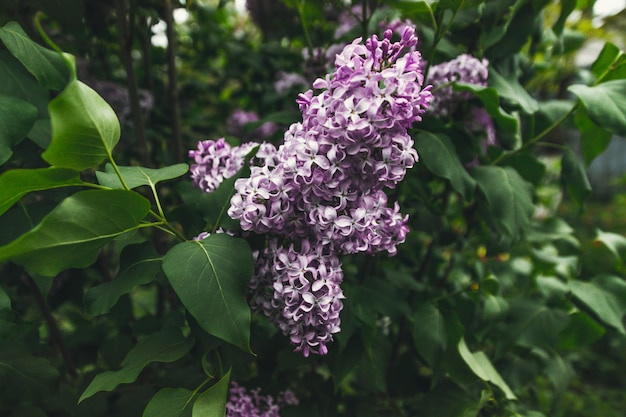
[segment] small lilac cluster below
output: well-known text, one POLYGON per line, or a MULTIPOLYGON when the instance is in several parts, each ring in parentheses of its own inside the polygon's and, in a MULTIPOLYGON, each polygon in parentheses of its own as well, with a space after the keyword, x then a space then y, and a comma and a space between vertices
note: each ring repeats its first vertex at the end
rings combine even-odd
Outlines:
POLYGON ((229 400, 226 405, 226 417, 279 417, 279 411, 282 406, 293 405, 298 405, 298 400, 291 391, 287 391, 279 395, 276 401, 271 395, 261 395, 260 389, 250 390, 249 392, 243 387, 239 386, 236 382, 232 382, 229 392, 230 396, 229 400))
MULTIPOLYGON (((343 278, 339 255, 363 252, 370 254, 386 251, 391 255, 396 254, 396 246, 404 241, 408 230, 408 217, 401 214, 397 202, 390 208, 385 189, 394 188, 419 158, 407 129, 422 118, 432 99, 430 86, 424 87, 420 52, 415 50, 417 38, 412 27, 405 27, 398 42, 391 42, 393 31, 387 30, 381 40, 375 34, 363 44, 357 39, 336 56, 334 72, 313 82, 317 95, 311 90, 299 95, 297 101, 303 116, 303 122, 292 124, 284 136, 284 141, 272 157, 266 146, 262 164, 251 167, 251 176, 237 180, 228 213, 231 218, 239 220, 242 230, 274 236, 264 251, 256 254, 256 271, 251 283, 253 309, 262 312, 273 321, 303 354, 326 354, 333 334, 339 331, 343 295, 340 285, 343 278)), ((221 154, 224 145, 207 141, 199 151, 192 151, 197 164, 192 167, 195 184, 208 191, 209 179, 195 179, 214 175, 224 177, 241 164, 233 159, 243 159, 244 150, 230 149, 232 160, 221 154)))

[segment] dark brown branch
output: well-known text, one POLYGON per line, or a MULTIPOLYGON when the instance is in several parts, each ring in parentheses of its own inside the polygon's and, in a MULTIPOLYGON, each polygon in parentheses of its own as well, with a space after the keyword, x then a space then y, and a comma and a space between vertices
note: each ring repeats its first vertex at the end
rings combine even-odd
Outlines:
POLYGON ((184 152, 182 140, 180 114, 180 106, 178 92, 178 74, 176 66, 176 38, 175 23, 173 17, 173 9, 172 0, 165 0, 165 7, 166 34, 168 42, 167 52, 168 64, 168 91, 169 101, 171 108, 172 146, 172 152, 175 158, 176 162, 183 162, 184 158, 184 152))
POLYGON ((77 377, 78 373, 73 361, 70 353, 65 344, 61 333, 47 301, 33 279, 29 275, 24 272, 22 275, 22 279, 30 289, 34 296, 39 308, 42 313, 45 320, 51 342, 52 342, 60 356, 63 358, 72 377, 77 377))
POLYGON ((140 162, 145 166, 149 164, 149 151, 144 128, 139 99, 138 86, 132 58, 134 18, 128 0, 116 0, 116 5, 117 23, 119 32, 120 54, 121 60, 126 73, 128 91, 132 116, 140 162))

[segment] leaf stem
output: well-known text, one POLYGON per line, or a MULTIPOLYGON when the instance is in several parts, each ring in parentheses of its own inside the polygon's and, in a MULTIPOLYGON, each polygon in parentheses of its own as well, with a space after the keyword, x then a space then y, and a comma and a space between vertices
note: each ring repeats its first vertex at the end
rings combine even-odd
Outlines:
POLYGON ((177 238, 183 242, 188 240, 183 235, 165 219, 165 217, 157 213, 152 210, 148 211, 158 222, 154 223, 150 223, 147 225, 155 227, 177 238))
POLYGON ((75 64, 68 57, 59 46, 54 43, 46 33, 41 25, 40 16, 45 16, 44 12, 38 11, 33 18, 33 23, 39 34, 43 39, 46 43, 50 47, 61 56, 64 62, 68 68, 71 75, 71 81, 76 80, 76 75, 75 64))

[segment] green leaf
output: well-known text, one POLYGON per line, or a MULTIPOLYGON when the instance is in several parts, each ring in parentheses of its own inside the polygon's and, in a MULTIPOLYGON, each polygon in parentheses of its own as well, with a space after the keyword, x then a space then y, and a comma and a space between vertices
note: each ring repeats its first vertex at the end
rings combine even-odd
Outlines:
POLYGON ((437 135, 431 133, 426 132, 418 134, 415 138, 415 146, 421 157, 421 162, 435 175, 445 178, 449 180, 454 190, 458 192, 467 200, 472 199, 475 186, 475 182, 467 172, 465 168, 461 163, 456 153, 454 146, 451 141, 447 136, 441 134, 437 135))
POLYGON ((447 9, 460 11, 468 8, 475 7, 481 4, 485 3, 485 0, 439 0, 439 7, 443 10, 447 10, 447 9))
POLYGON ((120 126, 116 115, 112 108, 92 89, 82 82, 75 80, 69 84, 65 90, 50 102, 49 107, 53 136, 49 147, 42 155, 43 159, 52 165, 80 170, 91 168, 100 164, 105 158, 110 157, 112 150, 120 138, 120 126))
POLYGON ((205 331, 250 352, 250 311, 245 298, 245 293, 253 271, 253 264, 251 251, 246 241, 223 234, 214 234, 203 240, 183 242, 170 249, 163 259, 163 269, 170 283, 187 309, 195 318, 205 331))
POLYGON ((184 388, 163 388, 154 395, 146 407, 142 416, 143 417, 185 417, 191 414, 191 401, 195 393, 184 388))
POLYGON ((489 85, 497 91, 499 95, 507 100, 517 107, 523 112, 527 114, 533 114, 539 111, 539 106, 536 100, 532 98, 525 88, 519 83, 517 79, 507 78, 499 74, 492 68, 489 69, 489 85))
POLYGON ((426 394, 423 411, 420 415, 438 417, 477 417, 480 411, 489 401, 492 397, 491 392, 485 389, 481 393, 480 398, 476 398, 477 396, 472 395, 455 383, 449 380, 443 382, 438 384, 426 394))
POLYGON ((45 48, 36 43, 31 40, 18 23, 14 22, 10 22, 0 29, 0 38, 12 55, 16 57, 37 80, 43 86, 55 90, 62 90, 68 82, 70 76, 70 72, 63 57, 56 52, 45 48))
POLYGON ((515 154, 504 162, 504 165, 513 167, 523 179, 536 186, 540 184, 546 172, 546 166, 542 161, 527 153, 519 153, 515 154))
POLYGON ((49 145, 51 140, 52 133, 51 128, 51 123, 50 118, 41 118, 36 120, 33 126, 29 132, 27 136, 28 138, 42 149, 46 149, 49 145))
POLYGON ((432 0, 394 0, 390 2, 394 8, 402 12, 403 16, 417 22, 425 23, 429 27, 434 28, 436 27, 436 23, 431 4, 435 2, 432 0))
POLYGON ((387 392, 387 386, 388 366, 392 353, 392 347, 389 338, 377 329, 373 329, 369 332, 362 333, 364 351, 361 360, 357 366, 358 371, 357 378, 368 390, 376 392, 387 392))
POLYGON ((0 248, 0 261, 11 260, 26 267, 31 272, 46 276, 53 276, 68 268, 89 266, 96 260, 99 249, 105 244, 119 235, 138 228, 142 219, 147 215, 150 205, 148 200, 134 192, 119 190, 90 190, 77 193, 65 199, 34 228, 10 243, 0 248))
POLYGON ((610 42, 606 42, 597 58, 594 62, 591 67, 591 71, 596 78, 599 79, 604 78, 603 76, 607 74, 618 61, 623 54, 619 47, 610 42))
POLYGON ((30 192, 69 186, 81 186, 86 184, 80 179, 78 171, 63 168, 49 167, 51 168, 29 169, 18 169, 10 170, 0 175, 0 215, 5 212, 25 195, 30 192))
POLYGON ((560 2, 561 4, 561 12, 557 21, 554 25, 552 29, 556 35, 560 35, 563 31, 566 21, 568 17, 576 7, 577 0, 564 0, 560 2))
POLYGON ((157 254, 151 243, 147 242, 140 244, 128 246, 121 253, 120 271, 116 278, 109 282, 90 288, 85 294, 84 300, 85 308, 90 314, 98 315, 108 312, 117 302, 122 295, 131 291, 134 287, 151 282, 156 274, 161 271, 161 265, 162 257, 157 254))
POLYGON ((482 102, 489 114, 500 128, 509 133, 517 134, 519 129, 519 123, 517 118, 505 112, 500 106, 500 100, 498 90, 492 87, 487 87, 479 85, 458 82, 453 84, 453 89, 457 91, 469 91, 476 95, 482 102))
POLYGON ((570 198, 580 206, 582 206, 592 193, 592 189, 587 176, 586 171, 579 157, 571 150, 568 147, 564 152, 561 164, 561 180, 570 198))
MULTIPOLYGON (((0 94, 0 115, 2 122, 0 125, 0 145, 5 149, 9 149, 23 139, 31 129, 37 117, 37 109, 31 103, 15 97, 0 94)), ((11 154, 6 152, 0 153, 0 164, 2 164, 10 158, 11 154)))
POLYGON ((596 232, 596 236, 592 244, 596 245, 602 245, 612 254, 616 261, 617 265, 623 265, 626 258, 626 239, 623 235, 611 232, 605 232, 598 229, 596 232))
POLYGON ((599 339, 605 333, 605 329, 594 320, 590 316, 584 312, 576 311, 570 314, 570 324, 560 333, 557 348, 567 350, 576 350, 589 345, 599 339))
POLYGON ((485 298, 483 309, 483 319, 488 322, 499 320, 507 314, 508 310, 508 303, 505 298, 486 293, 485 298))
POLYGON ((611 140, 612 134, 608 131, 594 123, 589 117, 585 109, 578 109, 575 114, 574 121, 581 134, 581 144, 586 166, 590 165, 595 158, 606 150, 611 140))
POLYGON ((121 369, 114 371, 106 371, 96 375, 80 397, 79 403, 101 391, 111 391, 121 384, 134 382, 145 367, 149 364, 155 362, 167 363, 176 361, 186 354, 191 349, 195 342, 194 338, 185 338, 179 329, 174 327, 167 327, 162 330, 141 339, 128 353, 121 364, 121 369))
POLYGON ((467 346, 464 339, 461 339, 458 345, 459 352, 464 361, 475 374, 484 381, 492 383, 501 389, 505 396, 509 400, 515 400, 518 399, 494 367, 489 359, 484 352, 480 351, 472 353, 467 346))
MULTIPOLYGON (((3 340, 3 346, 0 346, 0 386, 5 387, 4 391, 10 391, 10 394, 14 396, 31 399, 33 401, 45 401, 53 394, 58 396, 58 392, 55 388, 59 380, 59 374, 57 370, 46 358, 33 356, 24 348, 20 349, 15 347, 7 348, 8 340, 3 340), (10 386, 10 390, 5 388, 10 386)), ((2 400, 3 392, 0 392, 0 400, 2 400)))
POLYGON ((544 364, 545 373, 550 381, 554 386, 556 392, 560 395, 564 392, 574 376, 574 372, 570 361, 564 361, 562 357, 555 353, 553 357, 548 358, 544 364))
POLYGON ((575 299, 581 303, 586 307, 603 323, 615 329, 622 334, 626 334, 622 319, 626 311, 626 282, 616 276, 602 275, 595 278, 590 282, 574 281, 569 282, 569 286, 575 299))
POLYGON ((521 346, 532 348, 546 346, 551 347, 556 345, 559 333, 568 325, 568 315, 562 310, 550 308, 541 303, 527 299, 515 299, 508 302, 510 306, 507 325, 506 336, 502 341, 506 343, 511 342, 521 346))
POLYGON ((47 107, 50 99, 48 89, 39 85, 33 76, 23 67, 21 63, 6 50, 0 50, 0 93, 18 98, 33 104, 38 110, 38 114, 40 118, 44 118, 48 117, 48 112, 47 107))
POLYGON ((413 341, 419 353, 432 368, 437 365, 447 347, 447 337, 444 319, 439 310, 433 303, 425 303, 416 310, 413 316, 413 341))
POLYGON ((478 166, 472 170, 472 174, 486 198, 490 211, 506 233, 515 238, 521 235, 528 226, 535 207, 532 201, 532 187, 525 181, 518 174, 513 168, 507 167, 485 166, 478 166))
POLYGON ((10 310, 11 308, 11 301, 9 297, 1 286, 0 287, 0 310, 7 309, 5 310, 10 310))
POLYGON ((619 79, 605 82, 595 86, 575 85, 570 86, 568 90, 577 95, 584 105, 591 120, 598 126, 622 136, 626 136, 626 79, 619 79))
MULTIPOLYGON (((141 186, 148 186, 153 187, 159 182, 177 178, 185 174, 189 169, 189 165, 183 163, 173 165, 157 169, 153 169, 136 166, 118 166, 120 172, 127 186, 131 189, 141 186)), ((97 171, 96 174, 98 181, 101 185, 113 188, 123 189, 124 188, 111 164, 106 164, 105 168, 105 172, 97 171)))
POLYGON ((226 412, 226 404, 231 371, 229 370, 219 381, 197 397, 193 404, 192 417, 224 417, 226 412))

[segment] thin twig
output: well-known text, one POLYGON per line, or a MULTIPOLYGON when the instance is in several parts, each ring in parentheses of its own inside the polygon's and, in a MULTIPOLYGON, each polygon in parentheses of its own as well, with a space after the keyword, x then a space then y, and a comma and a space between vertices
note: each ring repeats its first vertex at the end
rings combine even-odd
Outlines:
POLYGON ((60 356, 63 358, 72 377, 78 377, 78 373, 73 361, 70 353, 66 346, 58 326, 48 302, 31 276, 24 272, 22 275, 22 279, 32 292, 39 307, 44 317, 48 331, 50 339, 60 356))

